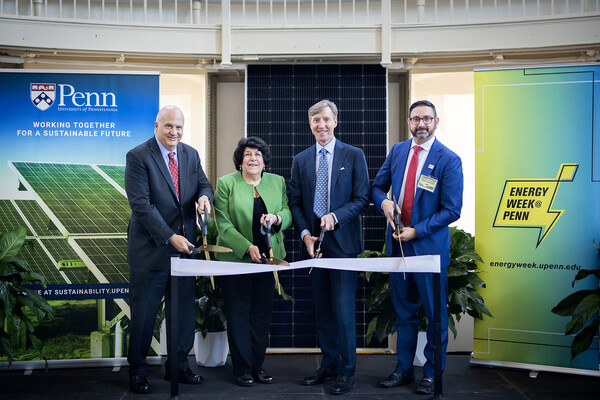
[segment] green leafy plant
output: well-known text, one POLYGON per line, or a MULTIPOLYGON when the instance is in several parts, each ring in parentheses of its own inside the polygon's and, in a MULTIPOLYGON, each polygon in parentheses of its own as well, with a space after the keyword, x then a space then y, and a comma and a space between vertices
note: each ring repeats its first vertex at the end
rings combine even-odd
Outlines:
MULTIPOLYGON (((224 312, 224 300, 221 288, 217 285, 213 288, 210 278, 206 276, 196 277, 195 296, 196 294, 195 323, 196 331, 201 333, 204 339, 208 332, 218 332, 226 330, 227 326, 227 322, 224 312)), ((210 219, 207 228, 207 244, 216 245, 218 233, 214 219, 210 219)), ((197 239, 198 243, 202 243, 202 233, 199 227, 197 230, 197 239)), ((205 260, 205 254, 201 252, 198 257, 205 260)), ((214 260, 214 253, 209 256, 214 260)))
MULTIPOLYGON (((448 325, 454 336, 457 336, 456 324, 464 313, 482 320, 484 315, 492 316, 477 288, 485 288, 485 282, 478 276, 479 272, 477 262, 482 262, 481 257, 475 252, 474 237, 463 230, 450 226, 450 264, 447 268, 448 284, 448 296, 447 300, 448 316, 448 325)), ((362 274, 369 282, 373 282, 374 286, 369 298, 362 300, 369 311, 380 311, 369 323, 365 339, 368 345, 374 334, 379 343, 383 341, 387 336, 395 331, 394 325, 396 316, 392 301, 388 274, 367 272, 362 274)), ((385 253, 374 251, 365 251, 358 257, 387 257, 385 253)), ((420 330, 426 330, 427 321, 422 307, 419 307, 420 330)))
MULTIPOLYGON (((565 335, 569 335, 576 334, 572 342, 571 349, 571 358, 573 360, 578 355, 587 350, 590 346, 595 336, 599 334, 600 320, 599 314, 600 308, 600 287, 592 290, 580 290, 569 295, 560 301, 551 311, 557 315, 566 316, 571 316, 571 320, 566 324, 565 331, 565 335)), ((600 270, 582 269, 576 275, 571 284, 573 288, 575 283, 591 275, 600 280, 600 270)), ((593 245, 597 247, 600 257, 600 246, 593 240, 593 245)))
POLYGON ((43 297, 39 295, 37 291, 24 287, 26 285, 41 283, 45 288, 46 284, 45 278, 41 275, 32 271, 23 259, 19 257, 19 253, 25 244, 26 234, 26 227, 20 227, 0 235, 0 356, 7 357, 10 367, 14 358, 14 353, 16 349, 32 348, 42 358, 48 362, 42 351, 44 346, 34 333, 34 322, 25 310, 29 310, 38 322, 53 318, 53 311, 51 307, 43 297))
POLYGON ((227 326, 227 321, 223 311, 224 307, 224 301, 221 289, 218 285, 213 289, 209 277, 198 277, 196 281, 196 296, 195 323, 196 331, 200 332, 205 339, 208 332, 218 332, 226 330, 227 326))
POLYGON ((462 315, 467 314, 474 318, 482 320, 484 315, 493 317, 485 305, 484 300, 476 288, 485 288, 486 284, 479 276, 479 270, 477 262, 483 263, 481 257, 476 253, 474 238, 471 234, 455 227, 450 227, 450 264, 447 269, 448 283, 448 297, 447 304, 449 317, 448 322, 449 327, 455 338, 457 334, 456 327, 456 323, 460 321, 462 315))

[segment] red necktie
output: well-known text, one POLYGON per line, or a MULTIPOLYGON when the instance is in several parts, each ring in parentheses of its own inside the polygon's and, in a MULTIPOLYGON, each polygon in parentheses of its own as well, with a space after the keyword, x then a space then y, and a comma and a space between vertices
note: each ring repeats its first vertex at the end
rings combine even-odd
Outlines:
POLYGON ((419 146, 413 146, 413 154, 409 166, 406 178, 406 180, 403 201, 401 211, 401 221, 405 227, 410 226, 414 196, 415 194, 416 173, 418 166, 418 153, 423 149, 419 146))
MULTIPOLYGON (((173 152, 169 152, 168 155, 169 159, 168 168, 169 166, 169 171, 173 181, 177 197, 178 201, 179 199, 179 188, 178 169, 177 164, 175 160, 175 153, 173 152)), ((184 237, 185 235, 185 226, 182 222, 182 230, 184 237)))
POLYGON ((179 192, 178 171, 177 164, 175 160, 175 154, 174 152, 170 152, 168 153, 169 161, 168 166, 174 185, 177 197, 179 200, 179 192))

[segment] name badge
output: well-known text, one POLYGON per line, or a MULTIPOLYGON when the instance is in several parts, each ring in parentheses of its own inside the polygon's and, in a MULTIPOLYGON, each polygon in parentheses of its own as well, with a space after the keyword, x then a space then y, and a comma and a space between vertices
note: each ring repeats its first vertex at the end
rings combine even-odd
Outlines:
POLYGON ((417 186, 422 189, 433 193, 437 184, 438 180, 430 176, 422 175, 421 175, 417 186))

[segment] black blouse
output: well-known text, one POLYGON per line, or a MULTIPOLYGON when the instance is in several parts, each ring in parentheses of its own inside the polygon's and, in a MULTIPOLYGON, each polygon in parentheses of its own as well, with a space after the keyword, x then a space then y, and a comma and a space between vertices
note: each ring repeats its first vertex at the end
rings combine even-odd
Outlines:
POLYGON ((260 254, 264 254, 268 259, 269 255, 269 250, 267 244, 266 237, 261 231, 261 227, 260 220, 263 214, 267 214, 267 210, 263 200, 260 196, 259 198, 254 198, 253 216, 252 229, 252 233, 253 237, 252 243, 258 247, 260 254))

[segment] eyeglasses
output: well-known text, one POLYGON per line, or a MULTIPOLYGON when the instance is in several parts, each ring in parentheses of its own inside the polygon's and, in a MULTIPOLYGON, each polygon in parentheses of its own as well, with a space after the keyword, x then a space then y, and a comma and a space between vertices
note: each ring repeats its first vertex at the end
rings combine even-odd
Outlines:
POLYGON ((422 118, 418 117, 413 117, 409 119, 412 124, 417 125, 419 124, 421 120, 426 124, 431 124, 429 123, 433 122, 434 118, 430 116, 426 116, 422 118))

